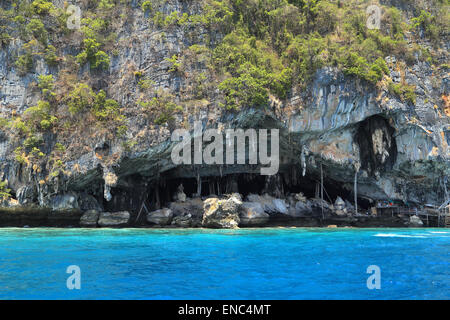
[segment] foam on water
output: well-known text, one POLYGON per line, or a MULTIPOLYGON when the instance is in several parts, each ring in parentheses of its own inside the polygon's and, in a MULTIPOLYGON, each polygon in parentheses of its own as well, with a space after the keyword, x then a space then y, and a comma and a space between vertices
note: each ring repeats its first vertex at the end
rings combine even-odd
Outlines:
POLYGON ((386 233, 380 233, 373 235, 376 237, 387 237, 410 238, 426 238, 426 236, 421 234, 411 235, 402 234, 386 233))

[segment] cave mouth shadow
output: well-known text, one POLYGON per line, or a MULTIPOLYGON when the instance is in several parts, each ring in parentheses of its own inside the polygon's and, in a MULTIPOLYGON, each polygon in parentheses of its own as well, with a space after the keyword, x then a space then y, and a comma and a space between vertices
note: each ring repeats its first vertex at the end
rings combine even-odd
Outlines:
MULTIPOLYGON (((235 192, 242 195, 244 201, 249 194, 256 194, 261 195, 265 193, 277 198, 276 189, 281 190, 281 197, 285 199, 287 195, 292 194, 302 193, 309 199, 318 197, 318 191, 320 188, 320 177, 313 173, 303 176, 297 175, 296 179, 292 179, 293 172, 292 167, 286 171, 283 171, 271 178, 255 173, 238 173, 221 176, 209 176, 201 177, 201 197, 205 198, 212 195, 221 196, 235 192)), ((162 175, 160 182, 155 182, 149 185, 147 192, 154 203, 156 201, 155 192, 159 193, 158 198, 161 207, 167 206, 170 202, 176 201, 175 196, 178 191, 179 186, 183 184, 183 191, 187 197, 192 198, 197 197, 198 186, 196 178, 169 178, 165 179, 162 175)), ((334 203, 338 196, 354 205, 354 195, 353 191, 343 187, 343 184, 324 176, 324 200, 330 203, 334 203)), ((371 205, 367 199, 358 197, 358 207, 364 209, 368 209, 371 205)))
MULTIPOLYGON (((275 198, 288 199, 289 195, 302 193, 307 199, 320 198, 320 172, 316 170, 308 170, 304 177, 299 163, 283 165, 278 173, 272 176, 265 176, 257 172, 237 171, 220 176, 216 174, 201 176, 201 192, 200 196, 203 200, 208 197, 213 195, 221 197, 227 194, 240 193, 244 202, 249 194, 262 195, 266 193, 275 198)), ((107 202, 101 199, 105 211, 128 211, 133 214, 137 214, 142 211, 143 202, 147 211, 152 211, 169 206, 171 202, 177 201, 176 197, 181 184, 184 194, 189 198, 198 198, 198 176, 195 178, 195 170, 191 172, 179 171, 177 167, 152 178, 136 175, 124 179, 120 185, 111 189, 112 200, 107 202)), ((354 195, 352 187, 348 183, 339 182, 324 174, 324 199, 333 205, 338 197, 354 206, 354 195)), ((367 198, 358 197, 358 207, 362 209, 369 209, 372 205, 367 198)))
POLYGON ((397 159, 397 146, 394 134, 396 130, 389 124, 388 120, 380 115, 375 115, 366 119, 360 123, 355 134, 354 140, 356 141, 359 147, 361 166, 361 170, 366 170, 369 174, 374 175, 376 171, 384 171, 392 169, 397 159))

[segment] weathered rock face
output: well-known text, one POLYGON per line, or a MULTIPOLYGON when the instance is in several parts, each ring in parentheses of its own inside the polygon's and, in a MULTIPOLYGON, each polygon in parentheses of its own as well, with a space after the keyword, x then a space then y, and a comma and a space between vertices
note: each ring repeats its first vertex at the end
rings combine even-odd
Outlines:
POLYGON ((147 218, 147 222, 151 224, 154 224, 162 226, 170 224, 172 220, 173 216, 172 210, 167 208, 163 208, 163 209, 158 210, 148 213, 147 218))
POLYGON ((240 216, 239 214, 240 220, 240 225, 245 226, 258 226, 266 224, 269 220, 269 214, 265 213, 263 207, 260 203, 254 202, 243 202, 241 209, 240 216))
POLYGON ((33 204, 37 196, 35 188, 32 186, 22 186, 24 187, 20 187, 17 191, 17 199, 20 205, 24 205, 33 204))
POLYGON ((111 213, 107 212, 103 212, 101 213, 98 221, 98 225, 101 227, 123 227, 128 226, 128 225, 130 221, 130 213, 125 211, 123 212, 115 212, 111 213))
POLYGON ((52 198, 51 197, 50 205, 53 210, 65 210, 78 209, 79 207, 76 194, 70 193, 72 194, 58 195, 57 195, 52 198))
POLYGON ((80 219, 80 225, 81 227, 90 228, 94 228, 98 226, 98 222, 100 215, 100 214, 98 211, 94 210, 89 210, 85 212, 80 219))
POLYGON ((229 199, 208 198, 204 202, 204 212, 202 224, 206 227, 215 228, 225 228, 223 229, 237 228, 240 221, 239 214, 240 208, 243 202, 236 195, 232 195, 229 199))
MULTIPOLYGON (((340 182, 345 187, 351 190, 356 164, 361 167, 358 175, 359 195, 372 199, 393 198, 412 201, 438 203, 443 201, 440 195, 443 191, 438 172, 444 176, 448 175, 449 171, 448 125, 449 119, 445 117, 436 118, 434 122, 420 125, 411 120, 411 106, 390 95, 386 91, 380 92, 346 78, 331 69, 324 69, 318 73, 312 88, 313 99, 310 107, 295 115, 291 116, 289 120, 291 133, 298 135, 304 156, 303 168, 307 172, 314 172, 318 177, 319 165, 317 159, 321 159, 325 177, 340 182), (418 184, 423 188, 427 192, 420 192, 418 184)), ((410 85, 422 86, 420 79, 431 82, 430 73, 424 72, 427 67, 419 63, 413 77, 409 77, 410 85)), ((426 100, 425 95, 438 100, 438 92, 429 87, 421 99, 426 100)), ((426 107, 417 102, 415 108, 420 115, 426 107)), ((442 83, 440 90, 447 91, 447 83, 442 83)))
POLYGON ((91 195, 85 194, 81 194, 78 200, 78 202, 80 210, 84 211, 95 210, 100 212, 104 211, 102 206, 100 205, 96 199, 96 198, 91 195))

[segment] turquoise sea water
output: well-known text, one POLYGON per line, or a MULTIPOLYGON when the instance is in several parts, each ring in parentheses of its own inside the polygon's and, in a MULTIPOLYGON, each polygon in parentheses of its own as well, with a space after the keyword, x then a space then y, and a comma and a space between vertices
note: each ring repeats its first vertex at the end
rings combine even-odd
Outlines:
POLYGON ((450 229, 297 229, 293 228, 221 230, 191 229, 163 230, 135 229, 0 229, 0 299, 450 299, 450 229), (67 275, 66 270, 69 265, 78 265, 81 270, 81 290, 69 290, 66 286, 67 275), (366 272, 369 265, 378 265, 381 271, 381 290, 368 290, 366 283, 369 276, 366 272))

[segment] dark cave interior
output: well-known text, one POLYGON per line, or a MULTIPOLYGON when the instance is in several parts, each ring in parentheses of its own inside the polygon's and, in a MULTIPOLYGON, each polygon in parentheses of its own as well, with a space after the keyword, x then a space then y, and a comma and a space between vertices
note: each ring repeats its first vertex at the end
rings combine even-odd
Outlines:
MULTIPOLYGON (((277 197, 285 197, 289 194, 302 193, 308 198, 314 198, 320 189, 320 177, 313 174, 308 174, 304 177, 297 174, 295 170, 282 171, 278 175, 270 177, 256 174, 241 173, 223 176, 201 177, 201 197, 207 197, 211 195, 221 195, 236 192, 240 193, 244 198, 250 194, 262 194, 267 193, 272 196, 277 197), (292 179, 293 174, 296 174, 296 178, 292 179)), ((197 196, 197 178, 166 178, 162 174, 159 182, 155 181, 152 182, 140 192, 129 192, 123 189, 117 188, 112 188, 113 201, 107 203, 103 202, 106 208, 116 210, 125 210, 138 211, 143 198, 142 194, 148 197, 149 210, 154 210, 166 206, 174 200, 174 196, 177 192, 179 185, 183 184, 183 191, 187 196, 192 198, 197 196), (135 200, 124 200, 131 198, 135 200)), ((354 200, 354 195, 352 190, 347 190, 341 184, 324 176, 324 199, 329 202, 334 203, 337 197, 339 196, 353 204, 354 200)), ((370 206, 369 200, 358 197, 358 206, 367 210, 370 206)))

